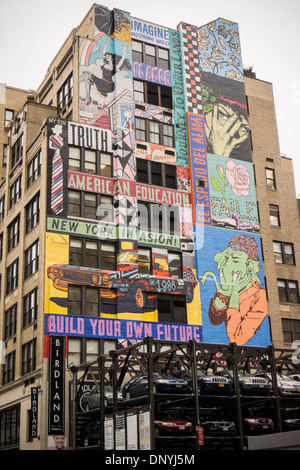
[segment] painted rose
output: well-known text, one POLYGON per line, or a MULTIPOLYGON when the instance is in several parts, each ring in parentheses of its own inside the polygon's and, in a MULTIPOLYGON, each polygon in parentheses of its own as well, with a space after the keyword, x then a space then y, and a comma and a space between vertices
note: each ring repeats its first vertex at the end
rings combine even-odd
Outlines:
POLYGON ((250 176, 248 170, 241 164, 236 164, 233 160, 229 160, 227 163, 225 172, 227 180, 230 185, 232 190, 236 195, 241 196, 250 196, 249 192, 250 184, 250 176))

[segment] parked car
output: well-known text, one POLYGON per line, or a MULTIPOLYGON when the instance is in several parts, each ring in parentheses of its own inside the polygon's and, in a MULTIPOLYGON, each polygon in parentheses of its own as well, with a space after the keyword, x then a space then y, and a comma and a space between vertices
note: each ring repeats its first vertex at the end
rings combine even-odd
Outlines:
POLYGON ((212 408, 204 411, 200 411, 200 424, 203 429, 204 436, 230 436, 232 437, 236 435, 237 431, 236 425, 231 416, 227 414, 222 409, 218 408, 212 408))
POLYGON ((79 445, 82 446, 86 447, 94 445, 99 445, 100 443, 100 421, 99 419, 95 419, 90 421, 82 428, 79 440, 79 445))
POLYGON ((281 410, 281 414, 282 428, 283 431, 289 431, 300 430, 300 412, 299 408, 295 409, 287 409, 281 410))
MULTIPOLYGON (((95 387, 92 391, 84 395, 83 396, 81 401, 82 407, 85 411, 101 407, 100 406, 100 391, 95 387)), ((105 386, 104 389, 104 404, 105 406, 112 405, 113 403, 113 387, 109 386, 105 386)), ((117 393, 117 397, 118 401, 123 401, 124 399, 121 392, 119 390, 117 393)))
MULTIPOLYGON (((246 372, 238 372, 238 377, 240 389, 240 393, 243 395, 270 395, 271 391, 271 386, 268 380, 264 377, 256 375, 252 375, 246 372)), ((227 374, 226 370, 216 373, 223 376, 227 374)), ((233 372, 229 371, 230 376, 233 377, 233 372)))
POLYGON ((248 410, 247 415, 244 417, 243 424, 244 433, 247 435, 264 434, 271 433, 274 431, 274 423, 272 419, 264 415, 257 411, 248 410))
MULTIPOLYGON (((206 373, 201 370, 197 370, 197 377, 198 389, 200 394, 207 394, 228 395, 232 395, 234 392, 233 380, 229 377, 219 375, 215 375, 208 373, 206 373)), ((173 374, 174 377, 183 379, 187 381, 192 390, 192 371, 181 370, 173 374)))
POLYGON ((194 429, 193 424, 189 421, 184 419, 180 419, 164 418, 159 419, 155 419, 154 424, 154 431, 156 436, 163 435, 168 435, 173 434, 171 435, 191 434, 194 429))
MULTIPOLYGON (((181 393, 183 394, 190 393, 190 388, 188 384, 185 380, 175 378, 169 375, 162 373, 153 373, 153 393, 181 393)), ((123 397, 127 400, 136 397, 142 396, 148 394, 148 379, 146 375, 142 374, 137 374, 123 386, 122 391, 123 397)))
MULTIPOLYGON (((282 374, 276 374, 278 390, 280 395, 283 396, 300 396, 300 382, 288 376, 286 376, 282 374)), ((271 385, 272 383, 272 378, 271 374, 267 373, 267 375, 271 385)), ((260 374, 257 376, 259 377, 262 375, 260 374)))

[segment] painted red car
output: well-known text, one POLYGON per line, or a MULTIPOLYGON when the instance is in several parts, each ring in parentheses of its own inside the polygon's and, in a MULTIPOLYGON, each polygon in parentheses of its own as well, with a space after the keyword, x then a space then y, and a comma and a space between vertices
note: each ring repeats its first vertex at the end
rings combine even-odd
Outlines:
POLYGON ((110 289, 117 289, 118 295, 129 296, 130 300, 134 302, 141 309, 145 304, 145 293, 149 292, 158 293, 170 293, 186 295, 187 304, 193 300, 194 293, 194 289, 198 283, 192 272, 183 279, 168 277, 157 277, 138 273, 138 269, 129 266, 121 271, 111 271, 80 267, 63 264, 56 264, 49 267, 47 271, 48 277, 52 280, 55 287, 60 290, 67 291, 69 284, 86 285, 96 287, 102 287, 110 289))

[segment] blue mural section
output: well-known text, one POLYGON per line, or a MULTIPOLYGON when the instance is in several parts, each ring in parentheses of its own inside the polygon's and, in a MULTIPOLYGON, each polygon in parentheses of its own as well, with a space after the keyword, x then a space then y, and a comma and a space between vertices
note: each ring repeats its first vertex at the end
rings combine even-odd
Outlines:
POLYGON ((200 286, 204 340, 213 343, 228 343, 235 342, 239 345, 252 345, 264 347, 270 344, 270 339, 267 302, 263 270, 260 237, 255 234, 251 235, 236 231, 212 227, 205 227, 203 248, 196 248, 196 261, 200 286))

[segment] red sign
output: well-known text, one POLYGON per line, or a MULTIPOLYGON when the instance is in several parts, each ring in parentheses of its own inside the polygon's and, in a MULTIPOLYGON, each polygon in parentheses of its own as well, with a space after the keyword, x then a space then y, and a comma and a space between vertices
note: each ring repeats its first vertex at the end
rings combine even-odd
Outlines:
POLYGON ((196 426, 196 430, 198 435, 198 442, 200 445, 204 445, 204 435, 203 428, 199 426, 196 426))

